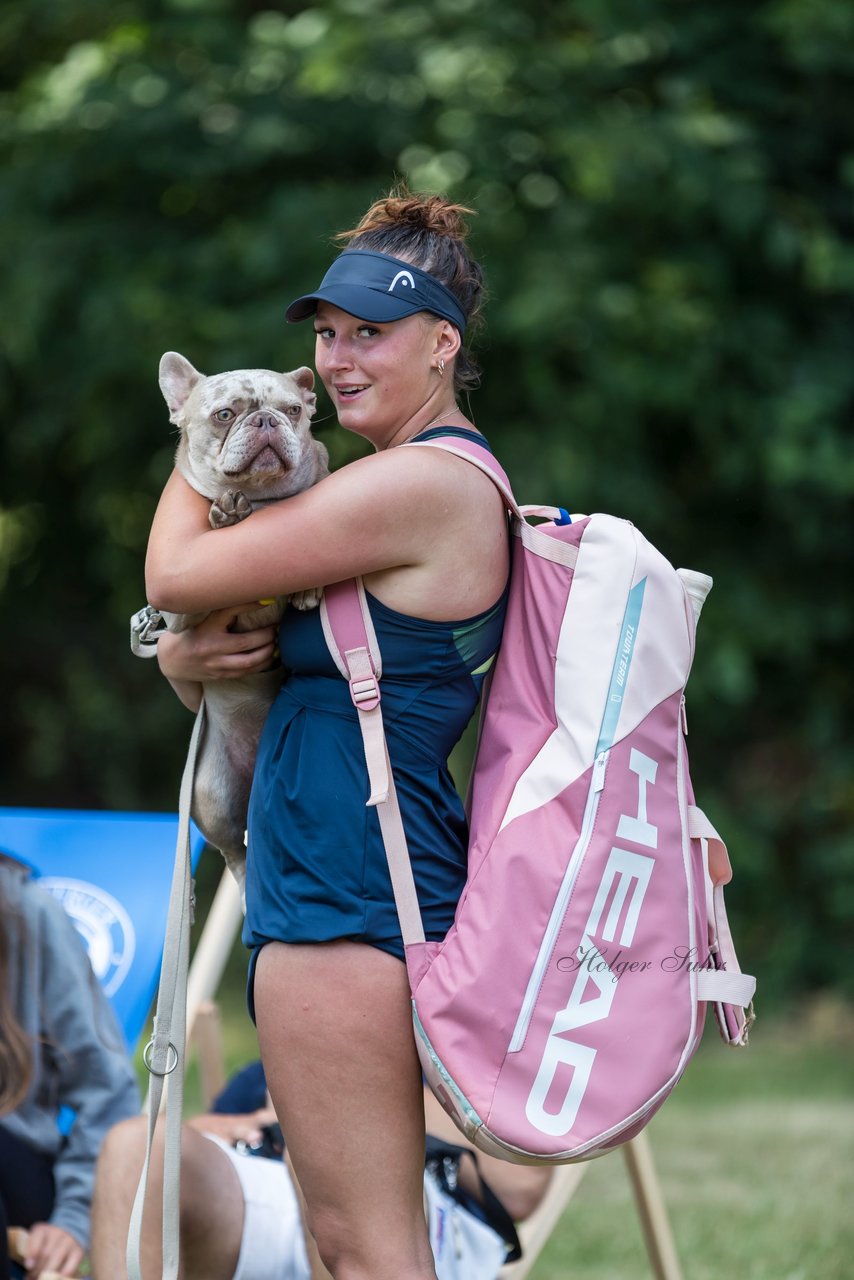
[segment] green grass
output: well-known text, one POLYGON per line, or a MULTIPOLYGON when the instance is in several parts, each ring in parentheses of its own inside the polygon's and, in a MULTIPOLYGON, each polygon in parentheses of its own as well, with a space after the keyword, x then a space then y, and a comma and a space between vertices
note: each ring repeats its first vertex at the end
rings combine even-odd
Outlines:
MULTIPOLYGON (((854 1210, 852 1168, 854 1149, 854 1059, 850 1026, 827 1033, 818 1025, 830 1019, 820 1016, 807 1021, 802 1030, 781 1022, 754 1027, 750 1048, 742 1052, 723 1048, 709 1024, 704 1046, 648 1131, 685 1280, 849 1280, 854 1274, 854 1210)), ((532 1280, 645 1280, 651 1274, 622 1156, 617 1152, 593 1163, 532 1272, 532 1280)))
MULTIPOLYGON (((750 1047, 742 1052, 724 1047, 710 1017, 701 1049, 648 1131, 685 1280, 851 1280, 854 1268, 854 1009, 818 998, 789 1017, 761 1018, 752 1030, 750 1047)), ((648 1280, 651 1273, 622 1155, 618 1152, 589 1163, 580 1186, 532 1272, 532 1280, 648 1280)), ((254 1030, 246 1014, 244 994, 246 954, 237 942, 220 989, 225 1062, 230 1071, 258 1054, 254 1030)), ((187 1082, 187 1115, 200 1108, 198 1079, 192 1064, 187 1082)), ((200 885, 200 906, 204 907, 205 885, 200 885)))

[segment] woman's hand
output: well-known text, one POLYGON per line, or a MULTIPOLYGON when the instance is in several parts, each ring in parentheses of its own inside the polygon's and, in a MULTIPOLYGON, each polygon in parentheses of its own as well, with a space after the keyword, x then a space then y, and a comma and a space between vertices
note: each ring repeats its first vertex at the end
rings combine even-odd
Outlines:
POLYGON ((75 1276, 84 1255, 84 1250, 81 1244, 65 1230, 49 1223, 41 1223, 33 1224, 28 1230, 28 1244, 25 1268, 28 1280, 37 1280, 43 1272, 69 1277, 75 1276))
POLYGON ((177 634, 166 632, 158 640, 158 659, 161 671, 169 680, 194 681, 228 679, 262 671, 272 666, 276 644, 276 626, 270 626, 243 633, 231 632, 229 628, 240 614, 258 609, 258 601, 212 612, 198 626, 177 634))
POLYGON ((228 629, 238 615, 258 608, 258 601, 226 609, 213 611, 196 627, 177 634, 166 632, 161 635, 156 649, 160 668, 186 706, 197 711, 201 695, 200 685, 202 681, 231 679, 267 670, 272 666, 276 655, 276 627, 272 625, 243 633, 234 633, 228 629))

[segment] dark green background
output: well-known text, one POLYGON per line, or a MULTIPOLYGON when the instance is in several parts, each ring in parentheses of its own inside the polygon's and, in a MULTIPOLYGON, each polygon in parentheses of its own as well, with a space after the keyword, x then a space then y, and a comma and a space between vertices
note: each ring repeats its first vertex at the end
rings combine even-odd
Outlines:
MULTIPOLYGON (((126 619, 143 600, 142 564, 147 528, 174 446, 155 372, 162 351, 177 348, 205 371, 249 365, 291 368, 311 358, 310 333, 282 323, 285 302, 316 283, 332 252, 330 238, 401 174, 417 189, 443 190, 477 208, 473 237, 491 292, 479 353, 486 374, 472 411, 507 465, 520 498, 628 516, 674 561, 714 575, 689 692, 691 766, 700 800, 727 838, 736 869, 730 907, 743 964, 759 974, 766 1001, 826 986, 851 991, 854 878, 850 654, 851 409, 854 386, 854 8, 837 0, 584 2, 328 0, 311 8, 220 0, 17 0, 0 10, 0 264, 2 271, 0 534, 4 680, 1 803, 173 809, 190 721, 152 666, 130 658, 126 619)), ((338 465, 355 446, 327 423, 325 435, 338 465)))

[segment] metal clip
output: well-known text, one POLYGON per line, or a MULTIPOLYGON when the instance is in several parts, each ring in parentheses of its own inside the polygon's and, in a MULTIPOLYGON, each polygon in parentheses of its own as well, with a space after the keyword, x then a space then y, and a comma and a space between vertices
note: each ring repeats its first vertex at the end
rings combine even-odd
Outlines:
POLYGON ((132 651, 136 656, 146 658, 156 656, 156 648, 159 637, 168 627, 161 613, 147 603, 130 618, 130 646, 132 651))

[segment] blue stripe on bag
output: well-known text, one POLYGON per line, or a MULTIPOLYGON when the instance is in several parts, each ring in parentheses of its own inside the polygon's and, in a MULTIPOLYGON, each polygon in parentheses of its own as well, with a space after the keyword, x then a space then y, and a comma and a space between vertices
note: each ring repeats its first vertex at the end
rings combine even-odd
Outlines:
POLYGON ((635 647, 646 582, 646 576, 630 590, 621 630, 621 638, 616 652, 607 701, 595 754, 608 750, 613 743, 628 679, 632 659, 635 647))

